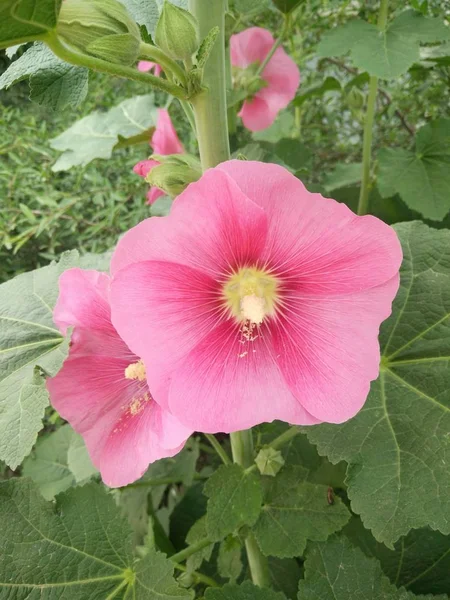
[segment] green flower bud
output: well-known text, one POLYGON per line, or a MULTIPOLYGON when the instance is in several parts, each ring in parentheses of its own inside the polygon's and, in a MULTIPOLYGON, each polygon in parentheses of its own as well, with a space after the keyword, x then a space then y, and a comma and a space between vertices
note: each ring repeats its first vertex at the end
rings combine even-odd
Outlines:
POLYGON ((285 462, 281 452, 270 447, 268 447, 260 450, 255 460, 255 462, 259 470, 262 475, 276 476, 283 466, 285 462))
POLYGON ((167 155, 169 156, 154 155, 150 158, 157 160, 163 164, 153 167, 146 177, 146 181, 151 185, 161 189, 172 197, 176 197, 191 183, 196 181, 201 177, 202 173, 201 165, 195 157, 185 154, 178 155, 167 155))
POLYGON ((348 106, 352 109, 357 110, 363 108, 365 102, 365 98, 363 93, 356 87, 352 87, 349 93, 347 94, 346 99, 348 106))
POLYGON ((141 41, 139 27, 133 20, 123 5, 117 0, 64 0, 59 15, 57 26, 57 32, 63 41, 85 53, 112 62, 131 66, 138 58, 141 41))
POLYGON ((155 32, 155 43, 160 48, 169 56, 173 59, 178 60, 189 60, 198 49, 200 44, 197 21, 191 13, 170 3, 165 1, 155 32))

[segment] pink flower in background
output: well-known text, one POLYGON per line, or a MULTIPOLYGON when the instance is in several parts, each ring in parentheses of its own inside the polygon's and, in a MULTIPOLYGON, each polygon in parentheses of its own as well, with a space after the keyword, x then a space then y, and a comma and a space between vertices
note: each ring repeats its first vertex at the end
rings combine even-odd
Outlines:
POLYGON ((138 70, 142 72, 148 72, 153 70, 154 75, 156 76, 160 76, 162 69, 160 65, 156 63, 149 61, 140 61, 137 66, 138 70))
POLYGON ((74 327, 69 354, 62 368, 55 377, 47 379, 47 386, 53 406, 85 440, 92 461, 101 473, 104 482, 111 487, 124 486, 141 477, 151 462, 161 458, 175 455, 183 446, 191 431, 187 429, 173 416, 154 401, 146 383, 144 363, 130 351, 111 324, 109 298, 109 276, 95 271, 74 268, 63 273, 59 280, 60 293, 54 312, 54 321, 64 335, 69 327, 74 327))
POLYGON ((157 399, 188 427, 205 432, 227 432, 245 429, 262 422, 278 419, 297 424, 314 424, 322 421, 340 423, 354 416, 365 403, 371 381, 378 376, 380 356, 378 337, 380 323, 389 316, 399 283, 398 272, 403 253, 394 230, 373 216, 357 216, 343 204, 307 191, 300 181, 279 165, 245 161, 228 161, 207 172, 175 199, 169 217, 146 219, 123 236, 113 255, 111 296, 112 322, 130 347, 151 367, 146 378, 157 399))
MULTIPOLYGON (((184 149, 182 144, 178 137, 167 110, 163 109, 158 109, 158 117, 156 127, 151 139, 150 144, 153 149, 154 153, 162 155, 177 154, 184 153, 184 149)), ((140 176, 145 178, 152 168, 160 164, 158 161, 150 159, 141 161, 134 166, 133 171, 140 176)), ((147 203, 151 205, 160 197, 166 193, 155 187, 151 187, 147 194, 147 203)))
MULTIPOLYGON (((267 85, 258 91, 252 99, 245 101, 239 114, 245 127, 254 132, 267 128, 273 123, 279 111, 285 108, 294 98, 300 82, 300 72, 294 61, 289 57, 282 47, 278 47, 260 75, 267 85)), ((258 27, 252 27, 230 37, 231 62, 232 66, 244 69, 255 63, 261 65, 276 41, 268 30, 258 27)))

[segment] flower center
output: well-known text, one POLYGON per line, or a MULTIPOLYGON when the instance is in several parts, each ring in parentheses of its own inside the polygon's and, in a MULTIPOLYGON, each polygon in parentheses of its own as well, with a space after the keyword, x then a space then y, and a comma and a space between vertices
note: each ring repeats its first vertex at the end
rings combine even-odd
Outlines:
POLYGON ((226 305, 230 312, 238 321, 249 322, 253 325, 260 325, 264 321, 265 317, 275 314, 277 295, 278 282, 277 278, 264 270, 250 267, 240 269, 227 280, 223 287, 223 295, 226 305))
POLYGON ((142 381, 146 381, 146 371, 145 366, 142 360, 138 360, 137 362, 129 364, 126 368, 124 373, 126 379, 142 381))

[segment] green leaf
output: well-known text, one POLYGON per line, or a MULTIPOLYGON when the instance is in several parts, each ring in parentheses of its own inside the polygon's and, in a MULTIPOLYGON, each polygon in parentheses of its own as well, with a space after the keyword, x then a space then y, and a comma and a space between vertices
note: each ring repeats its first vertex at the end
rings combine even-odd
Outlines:
POLYGON ((450 536, 445 536, 438 532, 427 528, 423 529, 413 530, 396 544, 394 550, 387 548, 384 544, 378 543, 364 526, 359 518, 354 516, 342 532, 368 556, 378 559, 384 572, 395 585, 408 587, 412 592, 419 594, 431 593, 436 594, 445 593, 450 590, 450 536))
POLYGON ((297 560, 298 559, 280 559, 276 557, 269 557, 269 566, 272 585, 276 590, 284 593, 286 597, 292 600, 296 600, 297 597, 298 583, 302 575, 302 570, 297 560))
POLYGON ((267 9, 269 4, 269 0, 234 0, 234 7, 236 11, 247 16, 251 15, 255 13, 260 13, 267 9))
MULTIPOLYGON (((202 516, 191 528, 186 537, 186 542, 190 545, 199 542, 207 537, 207 533, 206 516, 202 516)), ((186 565, 191 572, 199 569, 204 561, 209 561, 211 557, 214 545, 213 543, 209 546, 207 546, 189 557, 188 557, 186 565)))
POLYGON ((229 536, 221 542, 217 560, 217 564, 219 575, 233 583, 237 580, 241 573, 243 568, 242 557, 242 548, 240 540, 233 536, 229 536))
POLYGON ((421 48, 420 53, 420 57, 423 64, 429 66, 429 63, 433 64, 437 64, 443 66, 450 66, 450 42, 446 42, 437 46, 432 46, 421 48))
POLYGON ((262 489, 259 477, 252 473, 246 473, 242 467, 236 464, 222 465, 208 480, 204 487, 204 493, 209 498, 207 506, 207 530, 209 539, 213 541, 219 541, 235 531, 244 525, 253 525, 258 518, 261 509, 262 497, 262 489))
POLYGON ((131 531, 112 498, 100 485, 92 484, 70 490, 59 495, 55 504, 46 502, 29 479, 14 479, 0 485, 0 514, 3 530, 0 540, 0 585, 9 600, 21 600, 25 598, 81 600, 88 598, 131 598, 138 600, 170 600, 174 598, 190 598, 190 594, 177 586, 173 576, 173 564, 162 555, 153 551, 135 566, 132 553, 131 531))
POLYGON ((286 14, 292 11, 306 0, 272 0, 274 5, 282 12, 286 14))
POLYGON ((261 549, 264 554, 282 558, 302 556, 308 539, 316 541, 325 540, 328 536, 342 528, 348 521, 350 517, 348 510, 338 497, 333 504, 328 504, 327 491, 327 486, 314 484, 304 481, 306 472, 302 467, 286 467, 267 489, 265 496, 261 515, 254 528, 254 534, 261 549))
POLYGON ((84 68, 73 66, 57 58, 44 44, 36 43, 30 48, 18 59, 12 63, 0 78, 0 89, 7 89, 12 85, 29 77, 30 89, 30 99, 39 104, 47 106, 54 110, 59 110, 68 106, 75 107, 83 101, 88 91, 88 70, 84 68))
POLYGON ((379 168, 378 185, 382 197, 388 197, 398 193, 402 199, 410 208, 419 212, 425 217, 432 220, 442 220, 450 209, 450 119, 436 119, 423 127, 416 133, 416 147, 414 152, 409 150, 401 149, 381 149, 378 154, 379 168))
POLYGON ((316 444, 321 454, 326 454, 333 463, 345 459, 349 464, 347 475, 348 493, 353 511, 360 515, 366 527, 370 528, 377 539, 392 548, 394 542, 411 529, 429 526, 446 534, 450 534, 450 469, 448 461, 450 417, 450 231, 434 230, 418 221, 394 226, 403 245, 404 259, 401 271, 401 287, 394 302, 392 316, 382 324, 380 336, 382 355, 380 377, 372 385, 366 404, 357 416, 342 425, 323 424, 304 429, 310 441, 316 444))
MULTIPOLYGON (((332 598, 336 600, 398 600, 412 600, 416 597, 402 589, 398 589, 383 575, 380 565, 376 560, 366 557, 359 548, 354 548, 345 537, 334 537, 324 543, 314 543, 309 545, 305 565, 305 579, 300 581, 298 600, 322 600, 326 598, 332 598)), ((438 598, 429 596, 428 598, 438 600, 438 598)))
POLYGON ((274 143, 278 142, 281 138, 287 138, 291 136, 294 125, 294 117, 289 111, 281 111, 275 122, 268 128, 253 134, 253 139, 256 141, 264 141, 274 143))
POLYGON ((300 106, 307 100, 311 98, 323 96, 327 91, 341 91, 341 84, 336 78, 332 77, 327 77, 321 84, 310 87, 305 90, 294 99, 293 104, 295 106, 300 106))
POLYGON ((82 437, 73 430, 72 433, 67 453, 67 464, 74 477, 76 482, 83 482, 99 472, 97 470, 93 465, 87 450, 87 448, 82 437))
POLYGON ((97 158, 107 159, 111 157, 114 147, 119 144, 120 140, 133 138, 138 135, 148 135, 149 139, 156 122, 157 113, 154 104, 154 97, 151 93, 126 100, 106 113, 96 111, 78 121, 68 129, 57 137, 51 140, 51 147, 63 152, 53 167, 54 171, 67 170, 74 166, 85 165, 97 158))
POLYGON ((38 439, 35 449, 31 455, 24 460, 23 467, 23 475, 32 479, 38 486, 41 493, 45 499, 50 500, 54 498, 54 496, 75 484, 75 478, 68 466, 68 452, 72 438, 73 431, 69 425, 65 425, 56 431, 43 438, 38 439))
POLYGON ((196 56, 198 68, 203 68, 207 61, 213 48, 220 31, 218 27, 211 28, 211 30, 202 42, 196 56))
POLYGON ((145 26, 149 34, 154 35, 155 30, 159 17, 159 10, 155 0, 119 0, 127 9, 130 14, 139 25, 145 26))
POLYGON ((69 340, 65 340, 53 323, 52 312, 58 293, 58 277, 64 270, 77 264, 78 252, 64 254, 59 262, 32 272, 22 274, 0 286, 0 322, 1 326, 0 343, 0 458, 14 469, 31 450, 42 424, 45 408, 48 404, 48 397, 42 372, 52 376, 58 372, 67 353, 69 340))
POLYGON ((389 79, 395 78, 404 73, 419 59, 419 53, 420 43, 443 41, 450 39, 450 31, 441 20, 425 17, 422 13, 411 10, 402 13, 390 23, 386 30, 380 31, 376 26, 360 20, 353 20, 325 34, 318 47, 318 54, 323 57, 338 56, 350 52, 354 65, 358 68, 380 78, 389 79))
POLYGON ((205 595, 205 600, 285 600, 284 594, 280 592, 276 592, 267 588, 262 588, 255 585, 248 581, 246 581, 241 585, 227 584, 221 588, 207 588, 205 595))
POLYGON ((324 187, 327 192, 361 182, 362 172, 362 163, 338 163, 335 167, 333 171, 326 175, 323 182, 324 187))
POLYGON ((60 7, 62 0, 3 0, 0 9, 0 48, 4 48, 10 46, 20 43, 40 38, 49 31, 55 28, 60 7))

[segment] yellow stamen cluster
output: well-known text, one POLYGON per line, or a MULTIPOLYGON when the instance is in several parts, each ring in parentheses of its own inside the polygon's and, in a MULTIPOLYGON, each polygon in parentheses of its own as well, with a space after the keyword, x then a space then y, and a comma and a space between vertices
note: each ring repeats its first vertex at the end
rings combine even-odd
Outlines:
POLYGON ((256 326, 261 325, 267 316, 271 316, 275 313, 277 298, 278 281, 276 277, 262 269, 251 267, 247 267, 238 270, 226 281, 223 287, 223 295, 225 303, 231 314, 240 322, 248 322, 252 325, 256 326))
POLYGON ((125 378, 131 380, 146 381, 146 373, 145 366, 142 360, 138 360, 138 361, 127 366, 125 370, 125 378))

